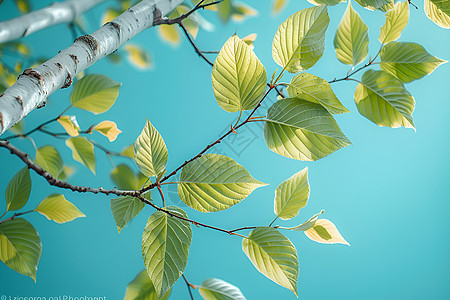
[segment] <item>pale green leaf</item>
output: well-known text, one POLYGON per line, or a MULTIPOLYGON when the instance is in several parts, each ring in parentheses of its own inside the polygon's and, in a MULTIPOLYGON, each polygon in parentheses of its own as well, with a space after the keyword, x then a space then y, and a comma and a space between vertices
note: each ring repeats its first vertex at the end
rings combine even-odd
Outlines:
POLYGON ((267 121, 264 126, 264 136, 267 146, 273 151, 283 156, 299 160, 310 161, 317 160, 326 156, 341 148, 345 147, 351 144, 347 137, 343 134, 333 116, 322 106, 303 99, 299 94, 296 98, 287 98, 278 101, 269 108, 267 116, 267 121))
POLYGON ((208 300, 244 300, 246 299, 242 293, 239 288, 231 284, 220 279, 211 278, 205 280, 198 288, 199 292, 203 299, 208 300))
POLYGON ((159 35, 163 40, 164 41, 174 46, 178 45, 180 41, 180 37, 179 32, 178 32, 176 27, 172 25, 160 24, 157 29, 159 35))
POLYGON ((295 174, 287 180, 280 184, 277 188, 275 192, 274 209, 275 214, 280 218, 284 220, 290 219, 298 215, 300 209, 306 206, 307 202, 309 198, 310 189, 308 181, 308 169, 306 168, 295 174))
POLYGON ((15 0, 17 7, 22 14, 29 13, 31 11, 31 7, 30 0, 15 0))
POLYGON ((117 227, 119 233, 129 222, 131 220, 137 216, 143 209, 146 205, 139 199, 134 197, 128 196, 123 196, 115 199, 111 199, 110 205, 113 216, 116 223, 117 227))
POLYGON ((60 180, 66 181, 70 176, 74 173, 75 169, 69 166, 63 166, 62 169, 57 178, 60 180))
POLYGON ((60 116, 57 120, 67 133, 68 134, 73 137, 78 136, 79 134, 80 127, 79 126, 76 119, 76 116, 72 115, 73 116, 65 115, 64 116, 60 116))
POLYGON ((330 21, 327 10, 327 6, 317 6, 301 10, 292 15, 281 24, 278 29, 273 40, 272 49, 272 56, 276 63, 291 73, 297 73, 301 71, 306 70, 313 66, 323 55, 325 42, 325 33, 330 21))
POLYGON ((116 187, 122 190, 135 190, 140 188, 140 186, 138 186, 137 179, 135 174, 131 168, 124 164, 120 164, 112 170, 110 174, 111 180, 115 183, 116 187))
POLYGON ((381 8, 387 4, 389 4, 390 0, 356 0, 356 2, 360 4, 363 7, 369 10, 371 10, 373 11, 381 8))
POLYGON ((35 163, 42 167, 46 171, 55 177, 59 175, 63 169, 63 162, 61 157, 59 153, 55 147, 49 145, 39 148, 36 152, 35 163))
POLYGON ((66 145, 71 149, 73 154, 73 158, 84 165, 88 168, 95 174, 95 157, 94 148, 93 144, 89 142, 86 138, 82 137, 69 138, 71 139, 66 140, 66 145))
POLYGON ((215 61, 212 72, 212 81, 214 94, 219 105, 225 110, 229 112, 233 112, 254 109, 265 92, 267 78, 266 71, 264 67, 257 57, 247 44, 240 39, 237 35, 232 35, 224 45, 218 55, 215 61))
POLYGON ((232 159, 223 155, 213 154, 206 154, 188 164, 182 169, 178 186, 178 193, 182 201, 187 205, 201 212, 214 212, 224 210, 238 203, 247 197, 257 188, 265 184, 253 178, 247 170, 232 159))
POLYGON ((297 231, 305 231, 313 227, 318 219, 319 215, 323 214, 324 213, 323 209, 322 211, 316 214, 305 222, 297 226, 289 228, 283 227, 279 227, 277 228, 290 230, 297 231))
POLYGON ((27 202, 29 198, 31 190, 31 180, 28 167, 25 167, 16 173, 10 181, 7 187, 5 192, 5 196, 7 207, 7 211, 14 211, 19 209, 23 207, 27 202))
POLYGON ((405 83, 413 81, 431 73, 440 65, 447 62, 447 61, 438 58, 431 55, 420 45, 415 43, 401 42, 391 42, 383 47, 380 54, 381 64, 381 69, 392 74, 405 83))
POLYGON ((326 108, 331 114, 338 114, 345 113, 349 112, 342 104, 338 99, 334 93, 329 83, 325 80, 321 78, 311 74, 307 73, 302 73, 293 77, 287 89, 290 97, 294 98, 298 95, 306 94, 312 97, 302 97, 306 100, 316 103, 320 104, 326 108))
POLYGON ((397 2, 394 6, 394 8, 388 11, 386 15, 386 20, 380 31, 379 40, 382 44, 385 44, 398 39, 400 37, 401 33, 406 26, 408 22, 409 18, 409 4, 407 0, 403 2, 397 2))
POLYGON ((148 119, 147 120, 146 125, 137 139, 134 145, 135 160, 141 172, 148 177, 157 176, 164 171, 168 160, 168 152, 166 146, 162 137, 148 119))
MULTIPOLYGON (((166 213, 158 211, 149 216, 142 238, 142 252, 144 260, 144 264, 150 279, 154 285, 157 295, 161 297, 171 288, 181 275, 185 268, 188 260, 189 248, 192 237, 192 230, 189 222, 170 216, 166 213)), ((164 207, 165 209, 176 215, 187 218, 187 214, 180 208, 173 206, 164 207)))
MULTIPOLYGON (((20 134, 19 135, 24 133, 24 119, 23 119, 17 123, 8 130, 16 134, 20 134)), ((1 91, 2 87, 0 87, 0 92, 4 93, 1 91)), ((1 86, 1 82, 0 84, 1 86)), ((6 87, 5 88, 6 90, 6 87)))
POLYGON ((73 204, 65 199, 64 195, 60 194, 51 194, 42 201, 35 210, 43 215, 49 219, 61 224, 68 222, 80 217, 85 217, 85 215, 73 204))
POLYGON ((21 218, 17 218, 0 224, 0 260, 4 262, 11 269, 19 273, 32 278, 36 281, 36 273, 42 249, 42 245, 38 234, 34 227, 27 221, 21 218))
POLYGON ((366 25, 362 20, 357 12, 352 8, 350 0, 349 0, 348 5, 337 31, 334 41, 334 46, 338 60, 345 64, 355 66, 364 60, 368 53, 369 38, 368 37, 368 29, 366 25))
POLYGON ((450 27, 450 15, 446 14, 434 4, 434 3, 429 0, 425 0, 424 3, 424 10, 427 17, 432 21, 439 26, 443 28, 449 29, 450 27))
POLYGON ((242 244, 243 250, 252 262, 255 267, 264 275, 278 284, 289 289, 298 297, 297 287, 297 283, 299 271, 297 252, 294 246, 289 239, 288 239, 277 230, 271 227, 259 227, 250 232, 249 237, 244 239, 242 244))
POLYGON ((335 5, 344 2, 346 2, 346 0, 306 0, 310 3, 317 6, 322 5, 334 6, 335 5))
POLYGON ((72 106, 97 114, 102 113, 110 109, 115 102, 118 96, 121 84, 103 75, 97 74, 91 74, 85 76, 74 84, 74 88, 70 98, 72 106))
POLYGON ((277 14, 281 12, 284 8, 288 2, 288 0, 274 0, 273 3, 272 8, 272 12, 273 14, 277 14))
POLYGON ((170 294, 171 290, 170 290, 161 298, 159 298, 151 281, 148 275, 146 270, 144 270, 139 273, 127 287, 125 297, 124 295, 124 300, 167 300, 170 294))
POLYGON ((234 3, 233 1, 233 11, 232 16, 231 16, 234 21, 241 22, 245 20, 247 18, 251 16, 255 16, 259 13, 255 9, 244 3, 235 1, 234 3))
POLYGON ((440 10, 445 14, 448 16, 450 16, 450 0, 431 0, 432 3, 440 10))
POLYGON ((103 121, 96 125, 94 129, 94 130, 101 133, 102 134, 108 138, 110 142, 114 141, 117 137, 122 131, 118 129, 118 128, 115 122, 109 121, 103 121))
POLYGON ((244 42, 249 46, 249 48, 253 50, 254 48, 254 41, 256 40, 257 36, 257 34, 256 33, 252 33, 241 39, 244 42))
POLYGON ((342 236, 339 232, 334 224, 328 220, 324 219, 319 219, 315 221, 315 222, 313 227, 308 229, 304 231, 306 236, 312 240, 320 243, 331 244, 339 243, 349 245, 349 244, 342 236))
POLYGON ((405 88, 402 82, 392 75, 383 71, 368 70, 363 76, 355 91, 354 98, 359 111, 361 114, 379 126, 385 126, 394 128, 402 126, 408 128, 415 128, 413 123, 412 114, 415 105, 415 101, 413 97, 405 88))
POLYGON ((136 67, 140 69, 149 69, 152 65, 149 54, 141 47, 133 44, 126 44, 124 47, 128 55, 128 60, 136 67))

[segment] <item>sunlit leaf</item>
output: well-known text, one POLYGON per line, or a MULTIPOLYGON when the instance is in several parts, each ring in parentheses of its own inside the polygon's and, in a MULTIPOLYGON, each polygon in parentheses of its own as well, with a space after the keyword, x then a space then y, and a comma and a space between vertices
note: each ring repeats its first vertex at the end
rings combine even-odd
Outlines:
POLYGON ((127 287, 125 297, 124 295, 124 300, 167 300, 170 294, 171 290, 170 290, 161 298, 159 298, 151 281, 148 275, 146 270, 144 270, 139 273, 127 287))
POLYGON ((161 24, 163 25, 159 25, 157 29, 159 34, 162 39, 170 44, 175 46, 179 44, 180 40, 180 36, 176 26, 172 25, 161 24))
POLYGON ((70 136, 74 137, 79 135, 79 132, 80 128, 77 122, 76 117, 77 116, 71 115, 72 116, 66 115, 59 117, 57 121, 60 123, 60 124, 70 136))
POLYGON ((305 222, 297 226, 289 228, 283 227, 279 227, 277 228, 290 230, 297 231, 305 231, 313 227, 318 219, 319 215, 323 214, 324 213, 323 209, 322 211, 316 214, 305 222))
POLYGON ((168 160, 168 152, 166 146, 162 137, 148 119, 147 120, 146 125, 137 139, 134 145, 135 161, 142 173, 148 177, 157 176, 164 171, 168 160))
POLYGON ((320 104, 328 110, 332 114, 338 114, 345 113, 349 112, 338 99, 334 93, 329 83, 325 80, 321 78, 311 74, 307 73, 302 73, 293 77, 287 89, 289 96, 294 98, 298 95, 306 94, 311 97, 304 97, 304 100, 312 101, 312 102, 320 104))
POLYGON ((352 8, 350 0, 349 0, 348 5, 337 31, 334 41, 334 46, 338 60, 345 64, 355 66, 364 60, 368 53, 369 38, 368 37, 368 29, 366 25, 362 20, 357 12, 352 8))
POLYGON ((22 14, 29 13, 31 10, 31 5, 29 0, 14 0, 17 6, 17 7, 22 14))
POLYGON ((364 116, 378 125, 396 128, 402 126, 408 128, 415 128, 412 117, 412 113, 414 109, 415 101, 413 97, 405 88, 402 82, 392 75, 383 71, 368 70, 363 76, 355 91, 354 98, 360 113, 364 116))
POLYGON ((141 69, 148 69, 152 66, 149 54, 141 47, 138 46, 133 44, 126 44, 124 47, 128 54, 128 60, 135 66, 141 69))
POLYGON ((42 167, 46 171, 55 177, 59 175, 63 168, 63 162, 61 157, 57 149, 52 146, 48 145, 40 148, 36 151, 35 163, 42 167))
POLYGON ((420 45, 415 43, 399 42, 391 42, 383 47, 380 54, 381 64, 381 69, 394 75, 402 81, 407 83, 420 78, 431 73, 440 65, 447 62, 431 55, 420 45))
POLYGON ((432 21, 439 26, 443 28, 450 28, 450 17, 449 15, 444 13, 443 11, 436 7, 436 5, 429 0, 424 0, 424 10, 427 17, 432 21))
POLYGON ((337 123, 331 114, 322 106, 303 99, 304 96, 299 95, 295 98, 287 98, 278 101, 269 108, 267 116, 267 121, 264 126, 264 136, 267 146, 273 151, 283 156, 299 160, 310 161, 317 160, 326 156, 341 148, 348 146, 350 142, 340 129, 337 123))
POLYGON ((361 6, 365 8, 373 11, 381 8, 387 4, 389 4, 390 0, 357 0, 355 1, 361 5, 361 6))
POLYGON ((89 142, 86 138, 82 137, 69 138, 71 139, 66 140, 66 145, 71 149, 73 154, 73 158, 84 165, 88 168, 95 174, 95 156, 93 144, 89 142))
POLYGON ((333 6, 340 3, 345 2, 347 1, 345 0, 306 0, 310 3, 317 6, 324 5, 333 6))
POLYGON ((182 169, 178 186, 178 193, 182 201, 187 205, 201 212, 214 212, 224 210, 238 203, 247 197, 257 188, 265 184, 253 178, 247 170, 232 159, 223 155, 213 154, 206 154, 188 164, 182 169))
POLYGON ((251 34, 250 34, 243 38, 242 37, 242 41, 246 43, 250 48, 251 49, 253 50, 254 48, 254 41, 256 40, 257 36, 257 34, 255 33, 251 34))
POLYGON ((128 196, 122 196, 122 197, 111 199, 110 205, 113 216, 116 223, 117 227, 119 233, 129 222, 131 220, 137 216, 141 212, 145 205, 140 199, 134 197, 128 196))
POLYGON ((403 2, 397 2, 394 6, 394 8, 388 11, 386 15, 386 19, 385 23, 381 29, 379 37, 379 41, 383 44, 396 40, 400 37, 401 33, 406 26, 408 22, 409 18, 409 4, 407 0, 403 2))
POLYGON ((111 121, 102 121, 102 122, 95 126, 94 130, 99 132, 108 138, 110 142, 114 141, 117 138, 118 134, 122 132, 122 131, 118 129, 116 123, 111 121))
POLYGON ((273 40, 272 49, 272 56, 276 63, 291 73, 297 73, 301 71, 306 70, 313 66, 323 55, 325 39, 325 33, 330 21, 326 6, 317 6, 301 10, 291 16, 280 25, 273 40))
POLYGON ((85 215, 73 204, 65 199, 64 195, 60 194, 51 194, 42 201, 35 210, 49 219, 61 224, 68 222, 80 217, 85 217, 85 215))
POLYGON ((217 101, 222 108, 229 112, 254 109, 265 91, 267 78, 266 72, 264 67, 257 57, 247 44, 240 39, 237 35, 232 35, 222 48, 215 61, 212 73, 212 81, 214 93, 217 101))
POLYGON ((244 300, 246 299, 242 293, 239 288, 231 284, 220 279, 211 278, 205 280, 198 288, 199 292, 203 299, 208 300, 244 300))
POLYGON ((136 175, 135 174, 131 168, 124 164, 120 164, 112 170, 110 174, 111 180, 115 183, 116 187, 122 190, 135 190, 140 188, 139 184, 138 184, 136 175))
POLYGON ((271 227, 258 227, 249 234, 248 238, 244 239, 242 244, 243 250, 252 262, 255 267, 264 275, 278 284, 292 291, 298 297, 297 287, 297 283, 299 271, 297 252, 294 246, 289 239, 288 239, 277 230, 271 227))
POLYGON ((430 0, 435 6, 445 14, 448 16, 450 16, 450 1, 448 0, 430 0))
POLYGON ((315 221, 315 222, 313 227, 305 231, 306 236, 312 240, 320 243, 331 244, 339 243, 349 245, 349 244, 342 236, 339 232, 334 224, 328 220, 324 219, 319 219, 315 221))
POLYGON ((67 166, 63 166, 63 167, 57 178, 60 180, 66 181, 74 172, 75 170, 74 168, 67 166))
POLYGON ((273 14, 277 14, 281 12, 285 7, 288 2, 288 0, 274 0, 272 10, 273 14))
POLYGON ((0 260, 4 262, 9 268, 19 273, 30 277, 36 281, 36 273, 42 249, 42 245, 38 234, 34 227, 27 221, 21 218, 17 218, 0 224, 0 260))
MULTIPOLYGON (((23 119, 17 123, 9 129, 12 132, 16 134, 23 134, 24 132, 24 119, 23 119)), ((0 88, 1 90, 1 86, 0 88)))
POLYGON ((31 190, 31 180, 28 167, 25 167, 15 174, 8 184, 5 193, 5 197, 8 211, 14 211, 19 209, 23 207, 28 201, 31 190))
POLYGON ((97 114, 102 113, 110 109, 115 102, 118 96, 121 84, 103 75, 97 74, 91 74, 85 76, 74 84, 74 88, 70 98, 72 106, 97 114))
POLYGON ((277 188, 275 192, 274 209, 275 214, 280 218, 284 220, 290 219, 298 215, 300 209, 306 206, 307 202, 309 198, 309 194, 310 190, 308 180, 308 169, 306 168, 295 174, 287 180, 280 184, 277 188))
MULTIPOLYGON (((161 211, 157 211, 150 216, 147 222, 142 239, 142 253, 144 260, 144 264, 150 279, 154 285, 157 295, 160 297, 166 293, 180 277, 187 264, 190 244, 191 244, 192 232, 189 222, 180 219, 169 215, 161 211)), ((165 209, 176 215, 187 218, 187 214, 180 208, 173 206, 164 207, 165 209)))

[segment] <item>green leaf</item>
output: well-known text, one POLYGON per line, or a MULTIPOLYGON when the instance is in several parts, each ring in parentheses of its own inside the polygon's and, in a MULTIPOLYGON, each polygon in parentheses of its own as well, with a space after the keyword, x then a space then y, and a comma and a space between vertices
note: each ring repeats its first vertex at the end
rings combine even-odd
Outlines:
POLYGON ((66 140, 66 145, 72 150, 73 154, 73 158, 87 167, 95 174, 95 156, 93 144, 89 142, 86 138, 82 137, 69 138, 71 139, 66 140))
POLYGON ((139 273, 127 287, 125 296, 123 300, 167 300, 170 294, 171 290, 170 290, 161 298, 159 298, 151 281, 145 269, 139 273))
POLYGON ((68 134, 73 137, 78 136, 79 134, 80 127, 79 126, 76 119, 76 116, 72 115, 73 116, 65 115, 64 116, 60 116, 57 120, 67 133, 68 134))
POLYGON ((36 281, 36 272, 42 250, 42 245, 38 234, 34 227, 27 221, 21 218, 17 218, 0 224, 0 260, 4 262, 9 268, 19 273, 30 277, 36 281))
MULTIPOLYGON (((17 123, 8 130, 15 134, 19 134, 19 135, 24 133, 24 119, 23 119, 17 123)), ((0 92, 4 93, 3 92, 3 91, 0 92)), ((1 86, 0 89, 1 90, 1 86)), ((6 90, 6 87, 5 88, 6 90)))
POLYGON ((162 137, 148 119, 147 120, 146 125, 137 139, 134 145, 135 160, 141 172, 148 177, 157 176, 164 171, 168 160, 168 152, 166 146, 162 137))
POLYGON ((52 146, 48 145, 38 149, 36 152, 35 163, 42 167, 46 171, 55 177, 59 175, 63 169, 63 162, 61 157, 57 149, 52 146))
POLYGON ((383 71, 368 70, 363 76, 355 91, 354 98, 359 111, 361 114, 379 126, 385 126, 394 128, 402 126, 407 128, 411 128, 415 129, 412 117, 412 113, 414 109, 415 101, 411 94, 405 88, 402 82, 392 75, 383 71))
MULTIPOLYGON (((192 237, 192 231, 189 222, 170 216, 162 211, 157 211, 150 216, 145 228, 142 239, 142 252, 146 269, 150 279, 154 285, 157 295, 160 297, 165 294, 169 290, 182 274, 186 266, 192 237)), ((176 215, 187 218, 187 214, 180 208, 173 206, 169 206, 164 208, 176 215)))
POLYGON ((390 2, 390 0, 356 0, 356 2, 360 4, 363 7, 370 10, 374 11, 374 10, 382 8, 382 7, 390 2))
POLYGON ((424 3, 424 10, 427 17, 432 21, 439 26, 443 28, 449 29, 450 27, 450 15, 446 14, 434 4, 434 3, 429 0, 425 0, 424 3))
POLYGON ((298 95, 306 94, 311 97, 302 97, 306 100, 316 103, 320 104, 326 108, 331 114, 338 114, 345 113, 349 112, 342 104, 338 99, 334 93, 329 83, 325 80, 321 78, 311 74, 307 73, 302 73, 293 77, 287 89, 290 97, 294 98, 298 95))
POLYGON ((447 62, 447 61, 438 58, 431 55, 420 45, 415 43, 401 42, 391 42, 383 47, 380 54, 381 64, 381 69, 395 76, 402 81, 406 83, 420 78, 431 73, 440 65, 447 62))
POLYGON ((102 134, 107 137, 110 142, 113 142, 122 131, 118 128, 115 122, 109 121, 103 121, 101 122, 95 126, 94 130, 102 134))
POLYGON ((283 227, 277 227, 280 229, 285 229, 295 231, 305 231, 313 227, 318 219, 319 215, 323 214, 324 213, 323 209, 322 211, 316 214, 305 222, 297 226, 289 228, 283 227))
POLYGON ((272 12, 273 14, 277 14, 281 12, 284 8, 286 5, 288 1, 286 0, 274 0, 273 3, 272 8, 272 12))
POLYGON ((85 217, 85 215, 73 204, 65 199, 64 195, 60 194, 51 194, 41 202, 35 210, 49 219, 61 224, 68 222, 80 217, 85 217))
POLYGON ((23 207, 27 202, 29 198, 31 190, 31 179, 29 173, 28 167, 25 167, 16 173, 9 183, 6 189, 5 196, 7 207, 7 211, 14 211, 19 209, 23 207))
POLYGON ((334 46, 338 60, 345 64, 354 66, 360 63, 367 57, 369 41, 368 34, 368 29, 366 25, 362 20, 357 12, 352 8, 350 0, 349 0, 348 5, 337 31, 334 41, 334 46))
POLYGON ((317 6, 322 5, 334 6, 335 5, 347 1, 345 0, 306 0, 310 3, 317 6))
POLYGON ((15 0, 17 7, 22 14, 29 13, 31 10, 31 5, 29 0, 15 0))
POLYGON ((215 61, 212 72, 212 81, 214 94, 218 103, 224 111, 233 112, 254 109, 265 92, 267 77, 265 68, 254 53, 252 49, 236 35, 232 35, 224 45, 218 55, 215 61))
POLYGON ((111 179, 119 189, 124 190, 135 190, 140 189, 140 186, 138 186, 137 179, 135 174, 131 168, 124 164, 120 164, 111 171, 110 175, 111 179))
POLYGON ((157 30, 159 35, 163 40, 163 41, 167 42, 173 46, 175 46, 179 44, 180 40, 180 35, 176 27, 174 26, 169 25, 165 24, 162 24, 158 26, 157 30))
POLYGON ((440 10, 445 14, 448 16, 450 16, 450 1, 448 0, 431 0, 432 3, 440 10))
POLYGON ((394 0, 388 0, 388 3, 378 8, 380 11, 385 12, 386 12, 394 8, 394 0))
POLYGON ((74 84, 74 88, 70 98, 72 106, 98 114, 102 113, 110 109, 115 102, 118 96, 121 84, 103 75, 97 74, 91 74, 85 76, 74 84))
POLYGON ((312 240, 320 243, 331 244, 339 243, 349 245, 349 244, 342 236, 339 232, 336 227, 331 221, 324 219, 319 219, 315 221, 315 222, 313 227, 308 229, 304 231, 306 236, 312 240))
POLYGON ((265 185, 265 184, 253 178, 247 170, 232 159, 223 155, 213 154, 206 154, 188 164, 182 169, 178 186, 178 193, 182 201, 187 205, 201 212, 214 212, 224 210, 238 203, 247 197, 257 188, 265 185))
POLYGON ((267 121, 264 126, 264 136, 267 146, 274 152, 283 156, 299 160, 310 161, 314 161, 324 157, 339 149, 347 146, 351 144, 347 137, 343 134, 333 116, 322 106, 303 99, 300 94, 295 98, 287 98, 278 101, 269 108, 267 116, 267 121))
POLYGON ((198 287, 199 292, 203 299, 208 300, 244 300, 246 299, 242 293, 239 288, 231 284, 220 279, 210 278, 203 281, 202 285, 198 287))
POLYGON ((124 47, 128 55, 128 60, 136 67, 143 70, 148 69, 152 66, 151 60, 149 55, 142 47, 132 44, 126 44, 124 47))
POLYGON ((59 174, 57 178, 58 179, 64 181, 66 181, 74 172, 74 168, 73 168, 69 166, 63 166, 62 170, 59 174))
POLYGON ((330 21, 326 6, 316 6, 311 8, 303 9, 292 15, 281 24, 278 29, 273 40, 272 49, 272 56, 276 63, 291 73, 297 73, 301 71, 306 70, 313 66, 322 56, 324 51, 325 35, 326 30, 330 21))
POLYGON ((380 31, 379 40, 382 44, 385 44, 398 39, 400 37, 401 33, 406 26, 408 22, 409 18, 409 4, 407 0, 403 2, 397 2, 394 6, 394 8, 388 11, 386 15, 386 20, 383 26, 380 31))
POLYGON ((287 180, 280 184, 277 188, 275 192, 274 211, 277 216, 278 217, 284 220, 290 219, 298 215, 300 209, 306 206, 309 196, 310 190, 307 176, 308 174, 308 169, 306 168, 295 174, 287 180))
POLYGON ((244 239, 242 244, 243 250, 256 268, 264 275, 278 284, 289 289, 298 297, 297 287, 297 283, 299 271, 297 252, 294 246, 289 239, 288 239, 277 230, 271 227, 258 227, 249 234, 248 238, 244 239))
POLYGON ((111 199, 110 205, 112 213, 118 229, 118 234, 129 222, 129 221, 136 217, 143 209, 146 205, 139 199, 134 197, 128 196, 123 196, 115 199, 111 199))

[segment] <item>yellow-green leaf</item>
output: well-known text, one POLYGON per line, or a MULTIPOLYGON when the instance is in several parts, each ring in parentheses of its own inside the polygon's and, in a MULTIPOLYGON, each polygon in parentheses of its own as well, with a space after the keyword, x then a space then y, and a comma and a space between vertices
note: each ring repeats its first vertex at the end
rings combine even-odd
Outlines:
POLYGON ((247 44, 240 39, 237 35, 232 35, 222 48, 215 61, 212 72, 212 81, 214 94, 219 105, 225 110, 229 112, 233 112, 253 109, 258 103, 265 91, 267 78, 266 71, 264 67, 257 57, 247 44))
POLYGON ((136 175, 131 168, 124 164, 120 164, 112 170, 110 174, 111 180, 115 183, 116 187, 122 190, 135 190, 140 189, 140 187, 137 181, 137 179, 136 175))
POLYGON ((87 167, 95 174, 95 156, 93 144, 89 142, 86 138, 82 137, 69 138, 71 139, 66 140, 66 145, 72 150, 73 154, 73 158, 87 167))
POLYGON ((273 6, 272 10, 273 14, 277 14, 282 11, 288 2, 288 0, 274 0, 273 2, 273 6))
MULTIPOLYGON (((12 132, 16 134, 23 134, 24 132, 24 127, 25 129, 24 123, 24 119, 23 119, 17 123, 9 129, 12 132)), ((0 88, 1 91, 1 86, 0 88)), ((0 84, 1 85, 1 82, 0 84)))
POLYGON ((390 0, 356 0, 356 2, 360 4, 363 7, 369 10, 371 10, 373 11, 381 8, 387 4, 389 4, 390 0))
POLYGON ((71 115, 72 116, 66 115, 59 117, 57 120, 60 124, 70 136, 74 137, 79 135, 79 132, 80 128, 77 122, 76 117, 77 116, 71 115))
POLYGON ((443 60, 431 55, 420 45, 415 43, 401 42, 391 42, 383 47, 380 54, 381 64, 381 69, 392 74, 405 83, 413 81, 431 73, 440 65, 448 61, 443 60))
POLYGON ((118 96, 121 84, 103 75, 97 74, 91 74, 85 76, 74 84, 74 88, 70 98, 72 106, 97 114, 102 113, 110 109, 115 102, 118 96))
POLYGON ((329 244, 333 244, 337 243, 349 245, 349 244, 342 236, 339 232, 336 227, 331 221, 324 219, 319 219, 315 221, 315 222, 313 227, 305 231, 305 235, 312 240, 321 243, 329 244))
POLYGON ((450 16, 446 14, 440 9, 432 2, 429 0, 425 0, 424 3, 424 10, 427 17, 432 21, 439 26, 443 28, 450 28, 450 16))
POLYGON ((306 206, 307 202, 309 198, 309 194, 310 190, 308 180, 308 169, 306 168, 295 174, 287 180, 280 184, 277 188, 275 192, 274 209, 275 214, 280 218, 284 220, 290 219, 298 215, 300 209, 306 206))
POLYGON ((272 49, 272 55, 275 62, 291 73, 297 73, 301 71, 306 70, 313 66, 323 55, 325 43, 325 33, 330 21, 326 5, 318 6, 301 10, 292 15, 281 24, 278 29, 273 40, 272 49))
POLYGON ((254 41, 256 40, 257 36, 257 34, 255 33, 251 34, 250 34, 243 38, 241 40, 247 44, 250 48, 251 49, 253 50, 254 48, 254 41))
POLYGON ((42 249, 42 245, 38 233, 32 225, 27 221, 21 218, 17 218, 0 224, 0 260, 4 262, 11 269, 19 273, 30 277, 36 282, 36 273, 42 249))
POLYGON ((113 216, 119 233, 129 222, 131 220, 139 214, 146 205, 139 199, 134 197, 128 196, 123 196, 115 199, 111 199, 110 205, 113 216))
POLYGON ((63 166, 62 169, 57 178, 64 181, 66 180, 74 173, 75 169, 69 166, 63 166))
POLYGON ((322 210, 322 211, 316 214, 305 222, 297 226, 289 228, 283 227, 279 227, 277 228, 284 229, 295 231, 305 231, 313 227, 318 219, 319 215, 323 214, 324 212, 324 210, 322 210))
POLYGON ((297 252, 294 246, 289 239, 288 239, 277 230, 271 227, 259 227, 250 232, 248 238, 243 239, 242 246, 243 250, 256 268, 264 275, 278 284, 292 291, 298 297, 297 287, 297 283, 299 271, 297 252))
POLYGON ((146 125, 137 139, 134 145, 134 151, 135 155, 134 158, 140 170, 145 176, 150 177, 154 176, 156 177, 164 171, 168 160, 168 152, 164 140, 160 134, 147 118, 146 125))
POLYGON ((85 217, 85 215, 73 204, 65 199, 64 195, 60 194, 51 194, 42 201, 35 210, 36 211, 45 216, 48 220, 52 220, 60 224, 68 222, 80 217, 85 217))
POLYGON ((135 66, 140 69, 148 69, 152 66, 151 63, 150 57, 149 55, 143 48, 133 44, 128 44, 124 46, 124 47, 128 54, 128 60, 135 66))
POLYGON ((345 2, 347 1, 345 0, 306 0, 310 3, 317 6, 324 5, 333 6, 340 3, 345 2))
POLYGON ((63 162, 61 157, 57 149, 52 146, 48 145, 40 148, 36 151, 35 163, 42 167, 45 171, 49 172, 52 176, 57 177, 61 172, 63 168, 63 162))
POLYGON ((131 158, 134 158, 134 145, 130 145, 126 147, 121 151, 120 155, 121 154, 127 156, 131 158))
POLYGON ((364 60, 368 53, 369 38, 368 37, 368 29, 366 25, 362 20, 357 12, 352 8, 350 0, 349 0, 348 5, 337 31, 334 41, 334 46, 338 60, 345 64, 355 66, 364 60))
POLYGON ((239 288, 231 284, 220 279, 211 278, 205 280, 198 288, 198 290, 203 299, 208 300, 247 300, 242 293, 239 288))
POLYGON ((29 13, 31 10, 31 5, 29 0, 15 0, 17 7, 22 14, 29 13))
POLYGON ((157 30, 159 34, 162 39, 170 44, 175 46, 179 44, 180 40, 180 35, 175 26, 171 25, 161 24, 163 25, 159 25, 157 30))
POLYGON ((31 179, 29 173, 28 167, 25 167, 15 174, 11 180, 8 185, 5 192, 5 196, 7 207, 7 211, 14 211, 19 209, 23 207, 28 201, 31 190, 31 179))
POLYGON ((311 74, 304 72, 293 77, 287 89, 290 97, 295 98, 298 94, 300 97, 305 94, 311 97, 302 97, 306 100, 316 103, 320 104, 328 110, 332 114, 338 114, 345 113, 349 112, 338 99, 334 93, 329 83, 325 80, 321 78, 311 74))
POLYGON ((403 2, 397 2, 394 6, 394 8, 388 11, 386 15, 386 20, 383 26, 380 31, 379 40, 382 44, 385 44, 398 39, 400 37, 401 33, 406 26, 408 22, 409 18, 409 4, 407 0, 403 2))
POLYGON ((265 184, 253 178, 247 170, 232 159, 223 155, 213 154, 206 154, 186 165, 182 169, 178 186, 178 193, 182 201, 187 205, 201 212, 214 212, 224 210, 238 203, 247 197, 257 188, 265 185, 265 184))
POLYGON ((440 10, 445 14, 448 16, 450 16, 450 1, 448 0, 431 0, 432 3, 440 10))
POLYGON ((234 2, 233 5, 233 12, 231 16, 233 20, 239 22, 244 21, 247 17, 251 16, 255 16, 259 13, 255 9, 241 2, 234 2))
POLYGON ((394 76, 383 71, 368 70, 363 76, 355 91, 354 99, 361 114, 379 126, 385 126, 394 128, 402 126, 408 128, 414 128, 412 114, 415 105, 415 101, 413 97, 405 88, 402 82, 394 76))
POLYGON ((118 134, 122 132, 122 131, 118 129, 116 123, 111 121, 103 121, 96 126, 95 126, 94 130, 99 132, 108 138, 110 142, 114 141, 117 138, 118 134))
POLYGON ((127 287, 125 297, 124 295, 124 300, 167 300, 170 294, 171 290, 170 290, 161 298, 159 298, 151 281, 145 269, 139 273, 127 287))

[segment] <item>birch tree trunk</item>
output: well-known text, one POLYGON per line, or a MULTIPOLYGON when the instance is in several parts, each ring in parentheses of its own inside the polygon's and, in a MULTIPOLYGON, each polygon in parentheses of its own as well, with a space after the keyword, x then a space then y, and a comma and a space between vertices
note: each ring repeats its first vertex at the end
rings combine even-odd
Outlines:
POLYGON ((26 36, 46 28, 59 24, 73 22, 76 18, 76 17, 89 10, 95 6, 107 0, 68 0, 64 2, 56 2, 42 9, 34 11, 22 16, 5 21, 0 22, 0 43, 4 43, 13 40, 26 36))
POLYGON ((106 56, 117 50, 120 46, 145 29, 153 26, 154 19, 166 15, 183 2, 183 0, 144 0, 129 9, 112 21, 107 23, 92 34, 79 37, 72 45, 44 63, 32 69, 27 69, 19 77, 17 81, 0 96, 0 135, 19 121, 36 108, 45 105, 46 98, 60 88, 66 88, 71 85, 73 77, 106 56))

